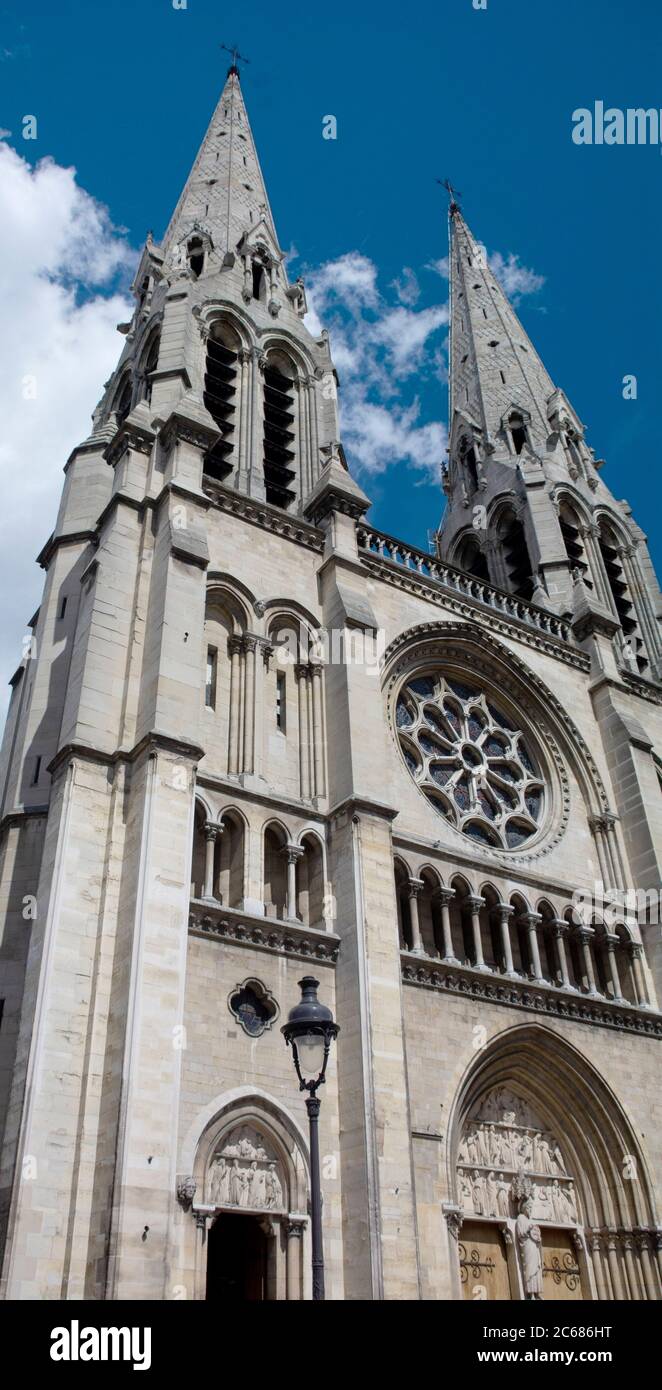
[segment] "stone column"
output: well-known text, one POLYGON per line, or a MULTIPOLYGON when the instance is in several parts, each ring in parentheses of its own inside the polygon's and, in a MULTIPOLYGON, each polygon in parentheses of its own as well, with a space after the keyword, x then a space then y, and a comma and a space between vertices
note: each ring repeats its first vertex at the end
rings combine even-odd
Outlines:
POLYGON ((592 940, 595 934, 594 929, 586 926, 583 926, 577 929, 577 935, 581 945, 583 960, 588 983, 588 993, 592 996, 597 996, 599 992, 596 987, 594 968, 591 946, 592 940))
POLYGON ((314 488, 319 476, 320 467, 318 425, 317 416, 317 394, 315 384, 311 379, 307 392, 310 438, 310 468, 311 488, 314 488))
POLYGON ((609 1228, 606 1232, 608 1259, 614 1301, 623 1301, 625 1297, 621 1276, 618 1254, 618 1242, 617 1231, 613 1228, 609 1228))
POLYGON ((658 1298, 657 1283, 651 1257, 651 1240, 649 1232, 644 1229, 639 1229, 635 1234, 641 1270, 646 1293, 646 1298, 651 1301, 656 1301, 658 1298))
POLYGON ((515 909, 511 905, 499 902, 494 909, 499 922, 504 958, 505 972, 506 976, 514 977, 518 974, 514 969, 510 934, 510 919, 515 909))
POLYGON ((264 479, 262 438, 264 370, 267 362, 266 355, 257 347, 250 350, 252 354, 251 371, 250 419, 249 437, 247 444, 247 465, 249 472, 249 491, 251 496, 264 498, 266 492, 264 479))
POLYGON ((239 711, 241 691, 241 656, 243 649, 243 639, 239 636, 231 636, 228 641, 228 650, 231 662, 230 677, 230 688, 228 740, 228 773, 236 775, 239 769, 239 711))
POLYGON ((642 946, 636 942, 628 942, 627 947, 630 957, 632 978, 636 999, 639 1007, 646 1008, 650 1007, 646 985, 641 963, 642 946))
POLYGON ((305 1222, 301 1219, 291 1219, 286 1223, 287 1249, 287 1301, 297 1301, 301 1300, 302 1251, 305 1222))
POLYGON ((203 897, 207 900, 214 900, 214 863, 215 847, 218 830, 218 826, 212 822, 205 822, 204 828, 205 840, 205 879, 203 897))
POLYGON ((626 888, 627 876, 621 852, 618 829, 619 817, 613 812, 607 812, 603 818, 605 825, 605 841, 608 857, 611 862, 613 883, 622 888, 626 888))
POLYGON ((299 746, 300 780, 300 795, 302 800, 309 800, 311 794, 309 772, 308 729, 309 721, 309 713, 308 709, 309 691, 308 679, 309 669, 306 663, 297 663, 294 668, 298 686, 298 724, 299 746))
POLYGON ((551 924, 556 944, 562 980, 562 987, 567 989, 574 988, 570 983, 565 946, 565 938, 569 929, 568 924, 565 920, 558 918, 554 918, 551 924))
POLYGON ((323 734, 322 701, 322 665, 318 662, 312 662, 310 666, 310 673, 312 693, 313 739, 314 761, 314 794, 318 797, 323 796, 325 791, 324 780, 324 757, 323 734))
POLYGON ((605 1282, 602 1258, 602 1239, 599 1232, 592 1232, 588 1239, 596 1285, 599 1300, 604 1301, 608 1300, 608 1294, 605 1282))
POLYGON ((653 1233, 653 1242, 660 1278, 662 1282, 662 1229, 658 1227, 653 1233))
POLYGON ((453 889, 441 886, 433 895, 433 900, 439 904, 442 924, 444 961, 450 964, 460 964, 454 956, 451 927, 449 905, 455 894, 453 889))
POLYGON ((542 919, 541 914, 533 912, 527 912, 520 915, 519 919, 525 926, 527 930, 533 970, 533 977, 535 981, 540 983, 544 982, 542 972, 537 933, 537 927, 542 919))
POLYGON ((479 896, 469 896, 464 900, 470 912, 475 956, 475 967, 479 969, 486 969, 482 948, 480 916, 479 917, 480 910, 484 903, 484 899, 479 896))
POLYGON ((296 909, 296 865, 305 852, 304 847, 289 843, 283 848, 282 852, 287 862, 287 888, 286 915, 288 919, 295 922, 299 920, 296 909))
POLYGON ((638 1301, 645 1291, 638 1277, 638 1271, 634 1256, 634 1236, 630 1231, 622 1232, 621 1241, 623 1250, 628 1283, 629 1283, 631 1300, 638 1301))
POLYGON ((589 817, 589 825, 594 838, 597 856, 605 889, 615 886, 612 882, 613 876, 609 862, 606 845, 606 837, 607 823, 604 815, 597 814, 589 817))
POLYGON ((252 774, 254 770, 254 722, 256 658, 257 638, 248 635, 244 640, 245 662, 245 702, 243 728, 243 772, 252 774))
POLYGON ((246 485, 248 472, 247 457, 250 414, 250 395, 251 355, 250 350, 240 349, 238 354, 240 391, 239 400, 239 420, 238 477, 240 490, 246 489, 246 485))
POLYGON ((617 960, 616 959, 616 948, 620 943, 618 935, 605 932, 605 939, 609 972, 614 993, 614 1001, 622 1004, 626 1002, 622 992, 617 960))
POLYGON ((416 954, 425 954, 421 938, 418 908, 418 899, 424 886, 424 880, 417 878, 408 878, 407 883, 407 889, 409 900, 412 938, 412 952, 416 954))

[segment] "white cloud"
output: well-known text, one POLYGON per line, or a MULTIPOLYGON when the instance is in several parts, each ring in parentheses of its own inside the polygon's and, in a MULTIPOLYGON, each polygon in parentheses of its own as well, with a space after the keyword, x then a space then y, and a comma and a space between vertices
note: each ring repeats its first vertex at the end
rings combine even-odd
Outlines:
POLYGON ((444 279, 449 279, 449 257, 447 256, 427 263, 425 269, 432 271, 444 279))
POLYGON ((394 289, 401 303, 411 307, 417 303, 421 292, 417 278, 413 270, 409 267, 404 267, 401 276, 394 279, 389 287, 394 289))
POLYGON ((400 461, 419 471, 425 480, 437 482, 446 442, 446 429, 439 420, 422 423, 419 397, 402 399, 414 374, 417 382, 438 376, 438 366, 432 349, 437 331, 448 322, 448 305, 435 305, 417 310, 402 300, 417 301, 420 291, 416 277, 410 267, 403 270, 402 277, 389 285, 401 303, 389 304, 379 291, 377 266, 360 252, 352 252, 307 273, 306 284, 310 311, 305 323, 318 336, 323 325, 330 331, 332 354, 341 381, 340 398, 341 433, 352 464, 359 473, 378 474, 400 461))
POLYGON ((0 524, 0 690, 18 664, 25 625, 40 601, 44 575, 33 561, 53 528, 63 481, 62 469, 73 446, 89 434, 91 413, 123 346, 115 325, 130 315, 131 306, 117 285, 136 257, 102 206, 76 184, 75 172, 46 159, 33 168, 6 144, 0 142, 0 301, 3 331, 0 343, 0 474, 3 502, 0 524), (31 388, 24 379, 33 378, 35 399, 29 399, 31 388))
POLYGON ((512 302, 516 305, 524 295, 537 292, 545 283, 545 277, 520 264, 518 256, 511 252, 506 258, 498 251, 491 254, 488 259, 489 266, 495 276, 512 302))

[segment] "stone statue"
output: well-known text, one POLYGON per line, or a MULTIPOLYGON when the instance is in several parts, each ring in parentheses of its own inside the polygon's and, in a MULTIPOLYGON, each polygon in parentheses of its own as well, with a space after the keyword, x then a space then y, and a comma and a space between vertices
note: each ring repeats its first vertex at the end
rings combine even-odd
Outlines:
POLYGON ((491 1216, 497 1216, 498 1212, 497 1203, 498 1186, 494 1172, 489 1171, 486 1182, 487 1206, 488 1210, 487 1214, 491 1216))
POLYGON ((532 1219, 533 1203, 531 1197, 525 1197, 520 1204, 520 1212, 516 1221, 515 1230, 520 1259, 526 1300, 540 1300, 542 1296, 542 1258, 540 1229, 532 1219))
POLYGON ((283 1192, 279 1177, 276 1171, 275 1163, 269 1162, 265 1176, 266 1198, 266 1206, 270 1209, 279 1208, 283 1206, 283 1192))
POLYGON ((499 1216, 508 1217, 509 1213, 509 1207, 510 1187, 504 1178, 504 1174, 500 1172, 497 1187, 497 1211, 499 1216))
POLYGON ((210 1201, 215 1205, 227 1205, 230 1199, 229 1195, 230 1187, 230 1169, 224 1156, 220 1155, 216 1158, 211 1171, 210 1184, 210 1201))

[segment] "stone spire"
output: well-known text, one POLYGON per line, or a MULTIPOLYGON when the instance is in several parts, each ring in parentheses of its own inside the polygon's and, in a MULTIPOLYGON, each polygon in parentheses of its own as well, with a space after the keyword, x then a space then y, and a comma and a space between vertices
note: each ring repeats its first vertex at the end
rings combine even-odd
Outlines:
POLYGON ((456 204, 452 204, 450 216, 450 265, 449 270, 451 314, 450 389, 450 428, 457 412, 470 419, 483 433, 486 445, 494 444, 508 412, 519 407, 531 418, 532 435, 549 435, 548 402, 554 391, 554 384, 487 261, 484 247, 476 241, 456 204))
POLYGON ((163 240, 163 249, 166 254, 173 244, 189 234, 197 225, 208 233, 218 254, 233 252, 247 227, 257 227, 261 222, 276 248, 277 236, 264 181, 241 89, 238 69, 233 65, 229 69, 224 88, 163 240))
POLYGON ((518 597, 576 618, 576 631, 588 632, 590 625, 617 619, 616 645, 621 664, 631 672, 649 677, 662 671, 661 599, 643 534, 633 521, 627 502, 616 500, 599 475, 601 464, 586 443, 584 426, 563 391, 555 385, 488 263, 484 247, 474 238, 453 196, 449 219, 450 340, 449 459, 442 483, 448 502, 438 534, 439 556, 518 597), (578 592, 574 582, 578 576, 591 597, 591 613, 577 613, 578 592))

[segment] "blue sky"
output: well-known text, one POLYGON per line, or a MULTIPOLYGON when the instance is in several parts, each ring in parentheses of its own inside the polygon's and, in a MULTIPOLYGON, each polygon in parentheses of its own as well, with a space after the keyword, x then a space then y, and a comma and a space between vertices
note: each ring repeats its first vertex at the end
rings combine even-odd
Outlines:
MULTIPOLYGON (((618 497, 627 496, 662 569, 657 460, 661 300, 659 258, 662 158, 660 146, 584 147, 571 142, 571 112, 601 99, 609 106, 662 106, 662 9, 657 0, 487 0, 487 10, 474 10, 472 0, 419 0, 415 8, 380 0, 278 6, 250 0, 231 10, 209 0, 192 0, 180 11, 168 0, 118 0, 92 6, 80 0, 23 0, 0 10, 0 120, 16 153, 33 164, 48 154, 61 167, 75 166, 79 188, 104 205, 132 248, 140 246, 149 227, 162 234, 224 81, 228 58, 217 45, 236 41, 251 60, 241 78, 281 243, 298 253, 291 273, 303 273, 349 367, 353 331, 398 322, 393 313, 404 308, 410 330, 421 313, 430 327, 405 368, 386 347, 376 351, 373 403, 413 430, 420 457, 397 463, 395 446, 352 459, 373 502, 374 524, 422 546, 440 518, 442 499, 434 474, 448 404, 443 374, 445 281, 428 267, 447 251, 445 196, 434 180, 449 175, 462 191, 464 216, 486 247, 545 279, 540 289, 522 296, 518 312, 557 384, 564 388, 586 426, 588 442, 609 465, 603 475, 618 497), (363 270, 363 298, 358 305, 346 287, 315 295, 327 268, 348 257, 363 270), (38 115, 39 140, 21 139, 21 119, 27 113, 38 115), (622 377, 633 372, 638 380, 638 400, 623 400, 622 377), (338 140, 322 140, 322 116, 338 118, 338 140)), ((105 270, 83 279, 83 295, 114 296, 119 283, 105 270)), ((71 418, 69 448, 88 431, 87 398, 80 418, 71 418)), ((114 269, 126 285, 127 264, 118 253, 114 269)), ((59 493, 63 457, 51 462, 59 493)), ((29 542, 35 555, 49 528, 29 542)), ((120 353, 119 336, 104 352, 120 353)))

